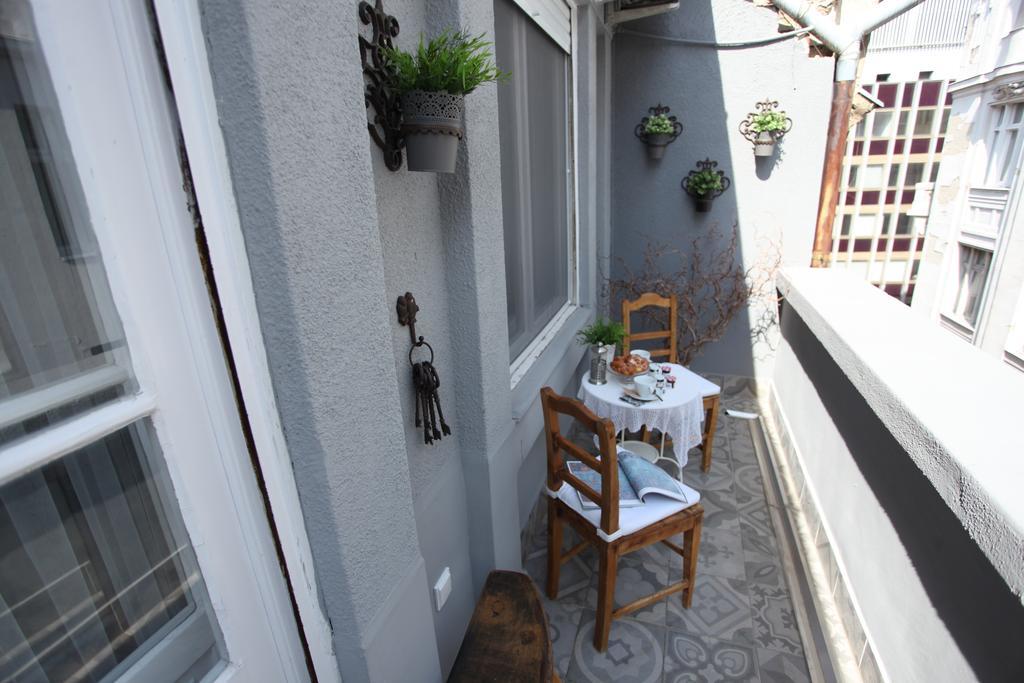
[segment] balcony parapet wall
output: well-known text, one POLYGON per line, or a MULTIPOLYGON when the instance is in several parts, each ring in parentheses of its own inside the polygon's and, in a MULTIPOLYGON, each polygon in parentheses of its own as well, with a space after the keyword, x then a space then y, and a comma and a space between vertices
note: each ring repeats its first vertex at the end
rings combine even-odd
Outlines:
POLYGON ((932 485, 1019 599, 1024 591, 1024 378, 995 359, 962 342, 875 287, 839 271, 807 268, 783 270, 778 283, 786 304, 792 307, 932 485))

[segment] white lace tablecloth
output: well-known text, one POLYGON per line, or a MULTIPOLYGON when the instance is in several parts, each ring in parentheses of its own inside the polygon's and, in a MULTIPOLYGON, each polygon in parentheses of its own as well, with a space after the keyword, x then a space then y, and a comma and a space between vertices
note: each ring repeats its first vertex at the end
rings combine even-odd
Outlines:
POLYGON ((661 401, 654 400, 641 406, 633 406, 621 400, 625 387, 624 380, 609 373, 608 382, 602 386, 589 383, 589 373, 584 375, 577 397, 598 416, 610 419, 617 430, 639 431, 644 424, 651 429, 657 429, 672 437, 675 443, 675 452, 682 468, 688 451, 701 443, 704 414, 701 386, 686 379, 693 374, 678 365, 672 364, 672 374, 678 379, 675 387, 666 389, 661 401))

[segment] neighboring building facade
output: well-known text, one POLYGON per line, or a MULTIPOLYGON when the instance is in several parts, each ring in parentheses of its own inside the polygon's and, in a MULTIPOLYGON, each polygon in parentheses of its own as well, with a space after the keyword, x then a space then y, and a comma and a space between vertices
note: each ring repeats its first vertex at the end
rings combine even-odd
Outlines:
POLYGON ((970 29, 961 69, 951 89, 952 109, 945 150, 929 214, 918 291, 913 305, 950 331, 1017 368, 1024 370, 1024 230, 1020 226, 1022 145, 1024 136, 1024 4, 1020 0, 986 0, 973 3, 970 29))
POLYGON ((948 86, 955 73, 966 32, 970 0, 928 0, 872 33, 861 69, 863 88, 881 103, 864 117, 849 135, 833 235, 832 266, 851 270, 908 304, 913 297, 924 238, 909 214, 917 191, 917 183, 934 183, 939 171, 951 102, 948 86))

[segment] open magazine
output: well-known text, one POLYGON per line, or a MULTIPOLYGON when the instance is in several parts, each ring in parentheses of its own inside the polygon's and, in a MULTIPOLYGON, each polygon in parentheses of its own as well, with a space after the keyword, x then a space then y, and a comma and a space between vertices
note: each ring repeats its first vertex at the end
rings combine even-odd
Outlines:
MULTIPOLYGON (((686 503, 690 502, 683 490, 682 484, 654 464, 626 450, 620 450, 618 454, 619 476, 619 493, 620 507, 636 507, 644 504, 645 498, 650 495, 663 496, 686 503)), ((601 478, 599 472, 593 470, 580 461, 569 461, 565 464, 570 472, 600 494, 601 490, 601 478)), ((577 491, 583 510, 598 509, 598 505, 577 491)))

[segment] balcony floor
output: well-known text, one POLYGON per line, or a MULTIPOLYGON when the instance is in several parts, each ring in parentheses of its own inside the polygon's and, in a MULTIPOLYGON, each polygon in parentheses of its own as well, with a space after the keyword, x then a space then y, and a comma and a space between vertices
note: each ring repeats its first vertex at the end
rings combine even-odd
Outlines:
MULTIPOLYGON (((684 481, 701 492, 706 513, 700 547, 696 589, 691 609, 683 609, 679 593, 613 622, 607 652, 598 654, 592 644, 597 598, 597 556, 590 548, 563 566, 558 600, 543 598, 546 569, 546 524, 538 524, 524 564, 541 593, 549 624, 559 673, 564 681, 810 681, 808 667, 789 589, 794 579, 785 577, 777 537, 770 514, 749 421, 724 416, 724 407, 755 411, 758 407, 748 386, 727 381, 710 473, 701 473, 699 451, 692 452, 683 473, 684 481)), ((660 544, 643 549, 620 559, 615 595, 616 607, 651 593, 680 578, 682 559, 660 544)))

